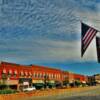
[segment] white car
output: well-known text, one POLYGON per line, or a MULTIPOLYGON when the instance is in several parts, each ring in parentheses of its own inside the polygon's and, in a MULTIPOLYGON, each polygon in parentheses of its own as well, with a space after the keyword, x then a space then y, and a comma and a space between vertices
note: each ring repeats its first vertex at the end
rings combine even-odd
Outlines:
POLYGON ((37 89, 34 87, 27 87, 29 88, 24 88, 23 91, 32 91, 37 89))

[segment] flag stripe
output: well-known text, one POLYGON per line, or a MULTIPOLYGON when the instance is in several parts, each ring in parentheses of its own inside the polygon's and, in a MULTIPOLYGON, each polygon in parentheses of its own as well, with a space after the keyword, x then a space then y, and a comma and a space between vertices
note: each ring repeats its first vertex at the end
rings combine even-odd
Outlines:
POLYGON ((95 35, 95 30, 94 32, 91 36, 91 37, 87 42, 84 47, 84 49, 88 47, 91 42, 93 38, 96 34, 95 35))
POLYGON ((84 50, 86 50, 86 49, 89 45, 96 34, 96 32, 95 30, 91 36, 91 39, 90 37, 88 41, 86 45, 85 43, 84 50))
POLYGON ((94 31, 92 28, 91 30, 88 34, 85 40, 84 41, 84 45, 86 43, 91 36, 94 31))
POLYGON ((84 41, 85 39, 90 31, 91 31, 92 27, 91 29, 90 27, 83 38, 84 41))
POLYGON ((92 30, 89 34, 87 38, 83 41, 84 44, 88 44, 87 43, 91 37, 94 33, 95 30, 92 30))

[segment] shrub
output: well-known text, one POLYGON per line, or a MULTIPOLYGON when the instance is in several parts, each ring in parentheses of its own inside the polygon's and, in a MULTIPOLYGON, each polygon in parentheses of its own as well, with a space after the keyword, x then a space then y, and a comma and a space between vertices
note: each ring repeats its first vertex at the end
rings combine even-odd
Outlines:
POLYGON ((8 89, 3 89, 5 90, 0 90, 0 94, 10 94, 18 92, 16 90, 8 89))
POLYGON ((81 84, 82 83, 78 80, 75 80, 75 86, 79 87, 81 84))

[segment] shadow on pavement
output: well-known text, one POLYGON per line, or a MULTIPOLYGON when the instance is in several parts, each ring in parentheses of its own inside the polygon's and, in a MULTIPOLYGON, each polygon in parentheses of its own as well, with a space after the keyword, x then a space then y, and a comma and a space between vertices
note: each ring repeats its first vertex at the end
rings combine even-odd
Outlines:
POLYGON ((96 96, 80 96, 68 97, 56 99, 57 100, 100 100, 100 95, 96 96))
POLYGON ((100 100, 100 95, 95 95, 97 96, 79 96, 65 97, 61 96, 63 97, 60 96, 60 97, 55 96, 57 97, 38 97, 25 99, 23 100, 100 100))

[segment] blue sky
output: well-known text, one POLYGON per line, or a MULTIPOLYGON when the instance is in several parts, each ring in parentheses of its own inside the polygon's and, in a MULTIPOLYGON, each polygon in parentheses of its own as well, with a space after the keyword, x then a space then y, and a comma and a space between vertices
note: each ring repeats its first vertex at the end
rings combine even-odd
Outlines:
POLYGON ((96 51, 95 42, 95 38, 92 42, 85 54, 83 58, 81 58, 81 45, 80 41, 81 37, 81 26, 80 21, 82 21, 89 25, 90 25, 96 28, 96 29, 100 29, 100 19, 99 21, 100 15, 100 1, 98 0, 16 0, 0 0, 0 61, 5 61, 17 63, 22 64, 33 64, 42 65, 59 68, 82 74, 91 75, 96 73, 100 73, 100 64, 97 63, 96 51))

